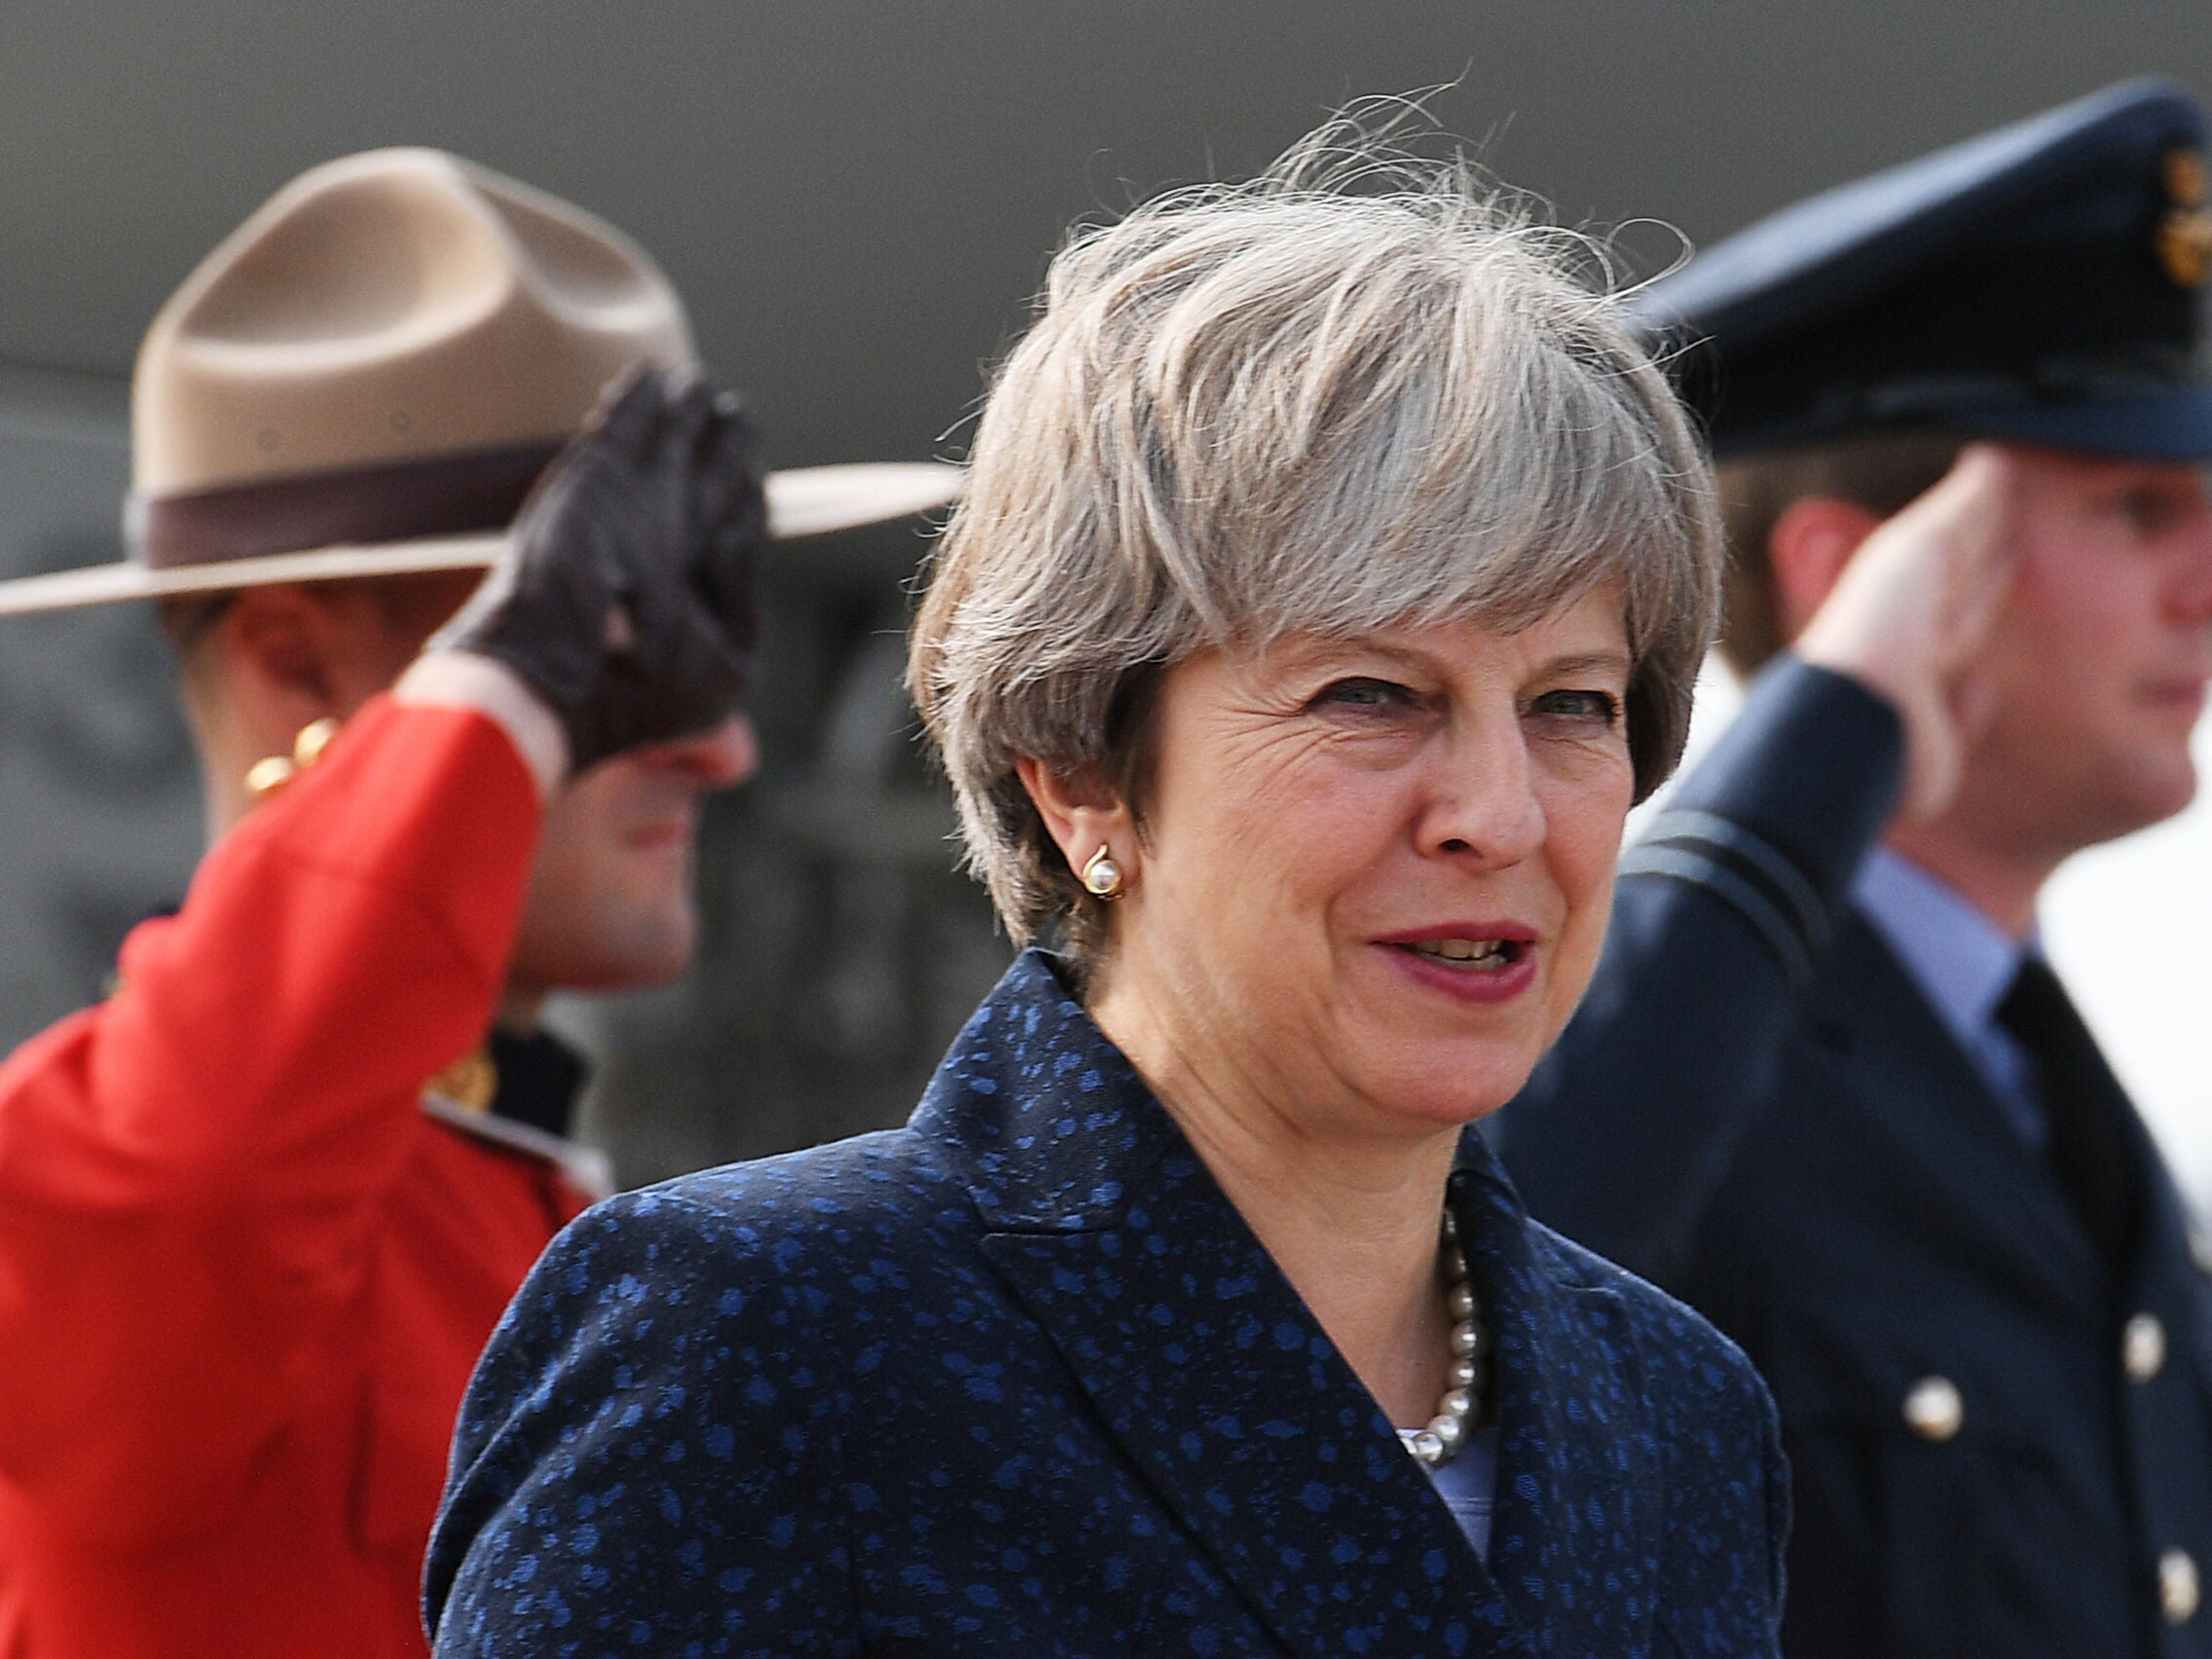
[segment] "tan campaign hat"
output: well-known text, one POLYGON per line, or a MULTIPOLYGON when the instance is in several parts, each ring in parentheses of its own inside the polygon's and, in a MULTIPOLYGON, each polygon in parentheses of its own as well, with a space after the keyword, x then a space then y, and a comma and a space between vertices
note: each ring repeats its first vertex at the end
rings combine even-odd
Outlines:
MULTIPOLYGON (((688 326, 674 288, 641 249, 611 226, 555 198, 437 150, 391 148, 345 158, 312 169, 285 187, 210 254, 158 314, 140 350, 132 388, 132 491, 126 509, 126 561, 0 582, 0 615, 254 585, 489 567, 532 483, 617 379, 639 364, 677 369, 696 362, 688 326)), ((956 499, 965 475, 953 465, 830 465, 771 473, 765 480, 770 535, 790 539, 904 516, 956 499)))

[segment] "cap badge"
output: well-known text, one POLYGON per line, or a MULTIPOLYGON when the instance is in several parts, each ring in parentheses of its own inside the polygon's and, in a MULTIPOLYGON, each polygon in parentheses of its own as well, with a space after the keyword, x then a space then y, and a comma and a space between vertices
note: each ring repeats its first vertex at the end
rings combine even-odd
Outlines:
POLYGON ((2204 207, 2212 189, 2203 156, 2194 148, 2178 147, 2167 152, 2163 160, 2163 183, 2171 207, 2158 224, 2156 236, 2157 252, 2168 276, 2179 287, 2200 287, 2212 273, 2212 214, 2204 207))
POLYGON ((2168 275, 2176 284, 2187 289, 2201 286, 2212 272, 2212 214, 2201 208, 2170 211, 2159 226, 2157 235, 2157 253, 2168 275))
POLYGON ((2169 201, 2179 206, 2201 206, 2212 194, 2212 181, 2208 176, 2204 157, 2194 148, 2180 147, 2167 152, 2163 163, 2165 188, 2169 201))

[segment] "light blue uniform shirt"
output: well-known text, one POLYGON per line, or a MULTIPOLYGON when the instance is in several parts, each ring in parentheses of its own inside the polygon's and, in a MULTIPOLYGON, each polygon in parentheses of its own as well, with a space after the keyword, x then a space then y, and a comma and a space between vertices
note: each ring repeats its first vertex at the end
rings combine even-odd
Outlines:
POLYGON ((1876 846, 1863 866, 1854 886, 1854 902, 1899 959, 2029 1145, 2041 1151, 2046 1139, 2046 1120, 2036 1097, 2032 1065, 2011 1035, 1996 1021, 1996 1013, 2026 955, 2038 948, 2032 935, 2027 944, 2014 940, 1952 887, 1889 849, 1876 846))
POLYGON ((1497 1428, 1493 1423, 1476 1431, 1454 1457, 1438 1467, 1425 1471, 1478 1555, 1487 1560, 1493 1515, 1499 1437, 1497 1428))

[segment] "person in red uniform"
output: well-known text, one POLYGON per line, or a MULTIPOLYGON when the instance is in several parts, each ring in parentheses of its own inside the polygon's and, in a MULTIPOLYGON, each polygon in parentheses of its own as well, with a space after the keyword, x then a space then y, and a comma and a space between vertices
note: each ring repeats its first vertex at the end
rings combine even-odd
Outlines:
POLYGON ((543 1245, 597 1194, 590 1160, 558 1133, 577 1066, 532 1029, 550 989, 649 983, 682 968, 695 933, 687 877, 698 797, 750 772, 754 742, 740 712, 754 631, 750 563, 761 537, 867 521, 942 499, 950 469, 841 468, 759 478, 744 415, 698 381, 682 313, 664 277, 619 234, 567 204, 446 156, 414 150, 350 158, 298 179, 212 254, 154 323, 133 382, 133 557, 125 565, 0 585, 0 612, 138 595, 163 599, 203 763, 214 841, 179 912, 130 934, 112 996, 37 1036, 0 1066, 0 1656, 421 1655, 417 1583, 458 1402, 479 1348, 543 1245), (571 436, 624 377, 628 387, 582 438, 571 436))

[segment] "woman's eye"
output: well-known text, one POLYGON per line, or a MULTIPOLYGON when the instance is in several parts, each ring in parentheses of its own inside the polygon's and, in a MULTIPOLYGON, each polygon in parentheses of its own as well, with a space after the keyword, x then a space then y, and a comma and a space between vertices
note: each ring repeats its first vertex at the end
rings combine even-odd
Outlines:
POLYGON ((1540 716, 1565 719, 1609 727, 1617 721, 1620 712, 1620 700, 1610 692, 1595 689, 1569 689, 1544 693, 1533 701, 1531 712, 1540 716))
POLYGON ((1382 712, 1407 705, 1413 700, 1413 694, 1408 688, 1388 682, 1366 678, 1353 678, 1335 682, 1324 689, 1317 701, 1320 705, 1363 711, 1382 712))

